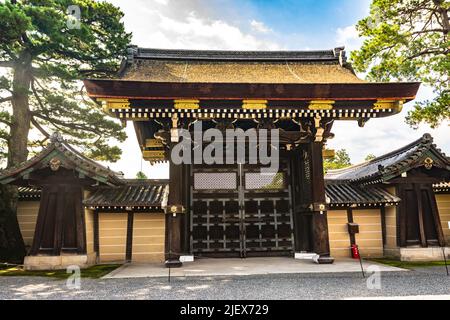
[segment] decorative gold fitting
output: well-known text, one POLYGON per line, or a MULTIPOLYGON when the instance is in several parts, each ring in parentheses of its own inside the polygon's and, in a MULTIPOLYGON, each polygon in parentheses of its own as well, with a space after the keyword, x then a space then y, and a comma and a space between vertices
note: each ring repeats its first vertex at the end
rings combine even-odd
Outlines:
POLYGON ((177 109, 190 109, 190 110, 194 109, 198 109, 200 108, 199 104, 199 100, 191 99, 187 100, 181 99, 179 100, 174 100, 174 108, 177 109))
POLYGON ((130 103, 128 99, 118 98, 97 98, 97 102, 98 101, 102 103, 103 110, 107 112, 111 109, 129 109, 130 107, 130 103))
POLYGON ((167 206, 165 211, 167 215, 168 214, 171 214, 175 216, 176 214, 181 213, 179 214, 185 213, 185 208, 181 205, 172 205, 168 207, 167 206))
POLYGON ((335 156, 335 150, 333 149, 323 149, 322 154, 324 159, 328 159, 336 157, 335 156))
POLYGON ((384 110, 391 109, 396 111, 399 112, 401 111, 403 106, 404 100, 377 100, 373 107, 374 110, 384 110))
POLYGON ((242 108, 244 109, 253 110, 257 110, 266 109, 267 107, 267 100, 243 100, 242 108))
POLYGON ((146 139, 145 143, 145 147, 148 148, 158 148, 163 147, 163 145, 161 141, 157 139, 146 139))
POLYGON ((144 150, 143 153, 143 158, 146 160, 150 161, 165 160, 165 151, 163 150, 144 150))
POLYGON ((308 109, 311 110, 329 110, 333 109, 333 104, 336 102, 333 100, 312 100, 308 106, 308 109))
POLYGON ((317 116, 314 118, 316 131, 315 138, 315 142, 319 142, 323 141, 323 138, 324 128, 321 127, 320 124, 321 117, 319 116, 317 116))
POLYGON ((426 169, 430 170, 432 167, 434 162, 432 158, 428 157, 424 160, 424 165, 426 169))
POLYGON ((58 171, 59 167, 60 169, 61 164, 61 160, 57 158, 53 158, 49 161, 49 165, 52 171, 58 171))

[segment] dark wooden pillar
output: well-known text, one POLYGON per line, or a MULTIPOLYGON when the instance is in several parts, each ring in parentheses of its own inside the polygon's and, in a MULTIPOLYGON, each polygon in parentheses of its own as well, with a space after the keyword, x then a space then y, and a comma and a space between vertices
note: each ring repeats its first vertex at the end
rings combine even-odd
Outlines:
POLYGON ((132 259, 132 254, 133 238, 133 234, 134 216, 134 212, 128 212, 127 219, 127 229, 126 248, 126 261, 131 263, 132 259))
POLYGON ((183 165, 177 165, 170 161, 169 176, 170 174, 169 187, 169 194, 166 212, 165 255, 166 261, 165 263, 167 267, 180 267, 182 264, 179 259, 182 249, 181 247, 182 221, 185 210, 183 192, 184 188, 183 173, 183 165))
POLYGON ((323 142, 311 142, 309 145, 309 152, 311 164, 312 196, 312 243, 313 251, 320 256, 319 263, 332 263, 333 259, 330 256, 329 238, 328 234, 327 211, 326 212, 327 207, 325 197, 325 190, 323 166, 323 158, 322 156, 323 142))

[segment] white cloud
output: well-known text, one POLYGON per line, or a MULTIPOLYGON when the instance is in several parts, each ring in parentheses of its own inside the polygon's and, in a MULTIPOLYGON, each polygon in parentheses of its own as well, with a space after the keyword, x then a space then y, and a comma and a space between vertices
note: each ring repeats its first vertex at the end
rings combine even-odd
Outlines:
MULTIPOLYGON (((228 9, 224 7, 214 7, 214 2, 191 0, 176 1, 162 0, 137 0, 131 1, 109 0, 122 8, 125 14, 124 20, 127 31, 133 31, 133 43, 140 46, 158 48, 215 49, 268 50, 277 50, 293 42, 294 33, 283 38, 278 42, 274 40, 277 35, 272 32, 267 33, 259 32, 267 28, 263 23, 247 18, 243 19, 245 25, 250 21, 250 29, 247 33, 244 28, 237 23, 239 17, 226 13, 228 9)), ((413 140, 419 138, 425 131, 432 134, 438 146, 450 153, 450 136, 448 132, 449 128, 447 122, 434 130, 424 125, 418 130, 411 129, 404 121, 404 117, 413 104, 407 104, 401 114, 385 118, 371 119, 364 128, 358 128, 356 121, 336 121, 333 128, 336 138, 329 141, 329 147, 336 149, 345 148, 350 153, 353 163, 362 162, 367 154, 371 153, 378 155, 388 152, 407 144, 413 140)), ((133 127, 129 122, 126 130, 129 137, 125 143, 121 144, 123 151, 123 157, 117 164, 108 164, 115 170, 124 171, 127 177, 133 178, 141 165, 141 152, 136 139, 133 127)), ((354 25, 350 25, 336 29, 334 40, 337 45, 345 45, 348 51, 359 48, 362 42, 358 35, 354 25)), ((143 170, 150 178, 168 178, 168 165, 151 166, 143 160, 143 170)), ((426 88, 421 88, 418 100, 427 98, 431 95, 426 88)))
MULTIPOLYGON (((157 48, 197 49, 275 50, 280 49, 280 45, 267 39, 261 39, 240 29, 236 24, 226 21, 223 17, 214 19, 207 2, 186 1, 152 0, 121 1, 117 0, 109 0, 114 4, 120 7, 125 14, 124 21, 127 31, 133 31, 133 44, 144 47, 157 48)), ((168 178, 168 164, 151 165, 142 159, 140 148, 137 141, 133 126, 129 122, 126 131, 129 139, 120 145, 123 153, 120 161, 106 164, 116 171, 123 171, 126 178, 133 178, 140 169, 150 178, 168 178)))
POLYGON ((202 49, 212 49, 261 50, 274 50, 279 49, 280 45, 269 39, 262 39, 244 31, 235 23, 225 20, 226 17, 214 18, 208 5, 213 6, 204 2, 200 5, 197 1, 169 2, 164 6, 154 6, 159 0, 125 2, 116 0, 111 0, 114 4, 119 6, 125 14, 124 21, 126 29, 133 32, 133 43, 139 46, 157 48, 202 49))
POLYGON ((354 50, 359 48, 361 45, 363 41, 363 39, 359 37, 358 32, 356 29, 355 25, 352 25, 344 27, 340 27, 336 29, 336 44, 340 46, 344 45, 348 51, 354 50))
POLYGON ((153 0, 157 3, 163 5, 168 5, 169 1, 170 0, 153 0))
MULTIPOLYGON (((444 122, 437 128, 432 129, 430 126, 423 124, 416 130, 405 123, 405 118, 409 110, 413 109, 414 101, 404 105, 402 112, 396 115, 383 118, 374 118, 369 120, 363 128, 358 127, 356 121, 335 121, 332 131, 336 137, 328 142, 328 147, 336 150, 344 148, 349 152, 353 164, 362 162, 369 153, 379 156, 404 146, 419 138, 425 133, 430 133, 433 137, 436 144, 445 152, 450 153, 450 138, 449 131, 450 121, 444 122)), ((429 87, 422 86, 419 90, 417 97, 418 101, 434 97, 432 91, 429 87)))
POLYGON ((251 20, 250 24, 253 31, 259 32, 262 33, 268 33, 272 31, 269 27, 268 27, 262 22, 254 20, 251 20))

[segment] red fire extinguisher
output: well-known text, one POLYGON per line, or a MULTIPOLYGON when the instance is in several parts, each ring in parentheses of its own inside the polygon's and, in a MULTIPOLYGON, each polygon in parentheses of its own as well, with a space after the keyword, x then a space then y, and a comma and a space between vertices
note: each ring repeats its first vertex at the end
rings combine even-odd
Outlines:
POLYGON ((356 244, 352 244, 351 246, 351 250, 352 258, 356 259, 360 259, 359 250, 357 245, 356 244))

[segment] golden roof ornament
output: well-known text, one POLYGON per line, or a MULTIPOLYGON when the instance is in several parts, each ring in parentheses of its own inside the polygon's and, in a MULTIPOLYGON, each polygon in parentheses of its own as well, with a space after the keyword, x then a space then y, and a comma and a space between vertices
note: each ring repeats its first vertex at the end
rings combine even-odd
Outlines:
POLYGON ((434 162, 432 158, 428 157, 424 160, 424 167, 429 170, 432 168, 434 162))
POLYGON ((52 171, 56 171, 59 170, 59 169, 61 165, 61 160, 57 158, 52 158, 49 162, 50 167, 52 171))

